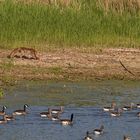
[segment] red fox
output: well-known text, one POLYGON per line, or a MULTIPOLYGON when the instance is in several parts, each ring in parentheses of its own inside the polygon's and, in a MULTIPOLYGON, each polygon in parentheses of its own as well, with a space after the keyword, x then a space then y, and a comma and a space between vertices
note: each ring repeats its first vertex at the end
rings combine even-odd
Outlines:
POLYGON ((17 48, 13 50, 10 54, 9 56, 8 54, 8 58, 15 58, 13 57, 20 58, 29 59, 33 59, 38 60, 39 59, 36 54, 37 53, 35 49, 31 48, 22 47, 18 48, 17 48))

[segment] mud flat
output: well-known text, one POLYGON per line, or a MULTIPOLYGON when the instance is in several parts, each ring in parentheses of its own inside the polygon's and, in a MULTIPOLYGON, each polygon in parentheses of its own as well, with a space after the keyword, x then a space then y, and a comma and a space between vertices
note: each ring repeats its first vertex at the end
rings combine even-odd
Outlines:
POLYGON ((140 49, 126 48, 108 48, 102 49, 82 48, 84 49, 76 48, 72 48, 70 49, 66 48, 64 49, 55 49, 51 51, 46 52, 37 51, 37 54, 40 60, 36 60, 22 59, 18 58, 8 59, 7 57, 11 51, 11 50, 0 49, 0 79, 2 84, 2 80, 3 81, 7 82, 12 80, 13 81, 26 79, 27 80, 39 80, 37 79, 46 80, 69 80, 73 81, 82 80, 107 79, 116 79, 123 80, 121 79, 136 80, 140 80, 140 49))

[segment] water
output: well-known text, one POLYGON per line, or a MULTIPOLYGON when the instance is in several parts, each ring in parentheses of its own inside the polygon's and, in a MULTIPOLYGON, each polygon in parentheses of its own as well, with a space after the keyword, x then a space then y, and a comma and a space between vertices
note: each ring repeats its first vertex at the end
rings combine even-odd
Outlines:
POLYGON ((72 140, 83 140, 86 134, 87 129, 92 132, 95 128, 99 128, 102 123, 105 127, 103 135, 99 136, 93 136, 95 140, 123 140, 123 135, 131 136, 132 140, 140 140, 140 119, 135 114, 140 111, 140 109, 135 109, 129 112, 124 112, 121 117, 115 118, 110 116, 108 112, 103 112, 102 107, 105 106, 110 106, 111 101, 116 101, 117 106, 121 107, 125 104, 131 104, 129 102, 140 103, 140 82, 128 81, 107 81, 85 82, 74 83, 66 82, 29 82, 21 82, 19 85, 12 87, 5 91, 5 97, 1 101, 1 106, 5 104, 8 108, 6 111, 8 114, 13 112, 13 110, 17 109, 22 108, 25 103, 29 104, 31 106, 28 109, 29 114, 26 116, 17 116, 15 121, 12 121, 4 125, 0 125, 0 133, 1 139, 8 140, 72 140), (61 118, 70 118, 71 113, 74 113, 74 122, 72 126, 63 126, 58 122, 49 120, 45 118, 41 118, 39 114, 40 112, 45 111, 50 107, 56 107, 62 105, 65 107, 65 111, 61 116, 61 118))

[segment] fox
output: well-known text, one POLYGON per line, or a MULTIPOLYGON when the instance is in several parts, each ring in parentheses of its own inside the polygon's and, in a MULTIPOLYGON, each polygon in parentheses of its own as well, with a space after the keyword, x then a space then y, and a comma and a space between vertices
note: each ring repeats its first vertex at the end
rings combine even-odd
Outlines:
POLYGON ((37 54, 36 50, 32 48, 21 47, 19 48, 15 48, 8 56, 8 58, 15 58, 13 57, 18 58, 29 59, 33 59, 38 60, 39 59, 36 54, 37 54))

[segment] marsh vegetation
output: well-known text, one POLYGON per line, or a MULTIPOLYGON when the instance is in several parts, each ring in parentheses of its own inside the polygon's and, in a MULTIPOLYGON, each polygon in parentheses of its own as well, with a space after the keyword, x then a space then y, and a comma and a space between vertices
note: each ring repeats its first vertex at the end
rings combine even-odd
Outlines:
POLYGON ((0 3, 0 40, 1 48, 8 48, 20 46, 27 46, 40 48, 40 46, 58 47, 74 46, 115 47, 139 47, 140 23, 140 2, 137 0, 109 0, 103 0, 105 1, 97 0, 60 0, 56 1, 52 0, 32 0, 28 1, 24 0, 5 0, 0 3))

